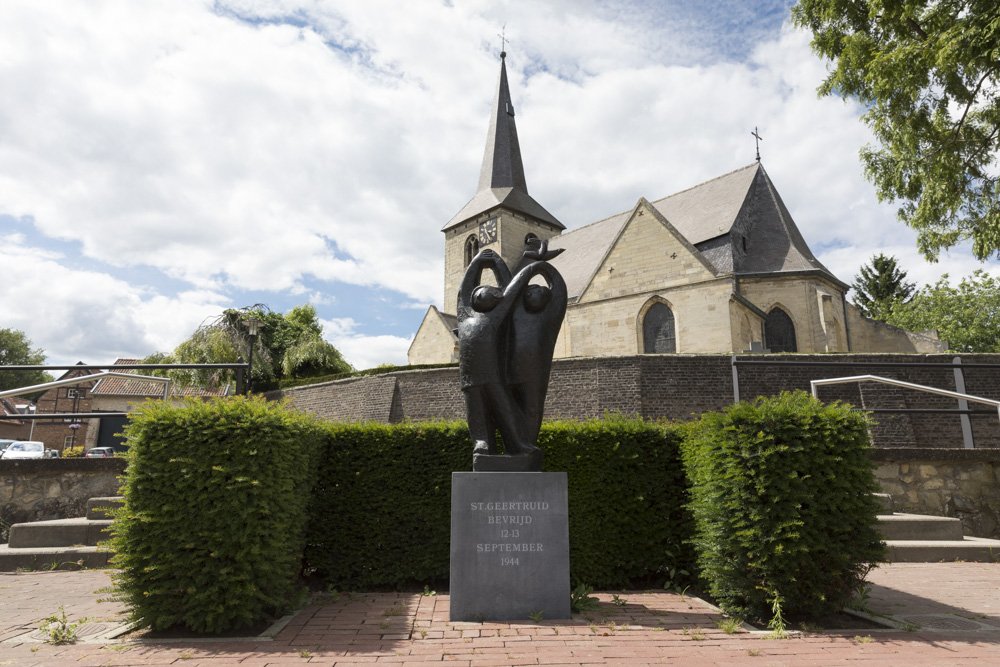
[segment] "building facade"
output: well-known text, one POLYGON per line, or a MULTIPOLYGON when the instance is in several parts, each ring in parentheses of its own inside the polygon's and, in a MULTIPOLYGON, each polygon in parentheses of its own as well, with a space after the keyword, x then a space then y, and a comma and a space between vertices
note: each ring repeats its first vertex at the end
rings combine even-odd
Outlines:
POLYGON ((911 332, 867 319, 846 297, 849 286, 835 276, 813 255, 760 161, 654 202, 641 198, 631 209, 570 231, 528 194, 503 55, 477 193, 442 229, 445 236, 444 308, 429 307, 409 351, 409 364, 449 363, 457 360, 455 317, 458 288, 470 260, 483 248, 492 248, 511 268, 519 261, 528 238, 537 237, 564 252, 550 261, 566 280, 570 300, 554 353, 558 357, 671 353, 792 352, 897 352, 936 353, 948 349, 935 332, 911 332))

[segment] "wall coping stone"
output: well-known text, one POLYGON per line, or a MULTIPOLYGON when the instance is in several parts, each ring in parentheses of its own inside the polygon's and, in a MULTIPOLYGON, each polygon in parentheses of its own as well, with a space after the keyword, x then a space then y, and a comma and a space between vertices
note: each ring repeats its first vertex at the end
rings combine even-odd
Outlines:
POLYGON ((967 449, 963 448, 919 448, 902 447, 898 448, 876 448, 872 450, 871 459, 877 461, 930 461, 953 462, 1000 462, 1000 448, 967 449))
POLYGON ((0 475, 47 472, 77 472, 108 471, 123 472, 127 464, 126 459, 117 457, 107 458, 92 458, 75 457, 71 458, 26 459, 6 460, 0 460, 0 475))

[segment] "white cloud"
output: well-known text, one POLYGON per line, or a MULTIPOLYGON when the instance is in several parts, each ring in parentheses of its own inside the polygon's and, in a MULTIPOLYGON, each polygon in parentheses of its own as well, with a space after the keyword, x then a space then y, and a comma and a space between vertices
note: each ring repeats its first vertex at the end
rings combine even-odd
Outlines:
POLYGON ((403 337, 388 335, 365 335, 357 332, 358 323, 351 318, 335 318, 330 320, 320 320, 324 330, 324 338, 338 349, 344 358, 358 370, 368 369, 384 363, 391 363, 395 365, 407 365, 407 350, 413 340, 413 336, 403 337))
POLYGON ((753 127, 761 128, 763 162, 811 247, 847 283, 871 254, 891 248, 914 280, 934 279, 946 265, 952 275, 967 275, 979 264, 958 250, 936 266, 924 265, 913 251, 914 234, 896 222, 893 207, 876 203, 872 187, 861 176, 857 149, 871 139, 855 105, 815 96, 826 66, 810 52, 807 36, 787 28, 772 32, 786 2, 696 4, 576 1, 348 2, 305 0, 188 0, 15 2, 0 3, 0 88, 8 93, 0 110, 0 214, 34 221, 31 234, 19 232, 3 251, 32 257, 7 268, 7 282, 46 298, 18 303, 13 316, 55 360, 171 349, 206 318, 251 292, 256 300, 307 298, 327 318, 335 312, 355 321, 334 342, 356 366, 404 361, 408 338, 389 335, 350 306, 343 286, 361 286, 421 309, 442 299, 443 237, 438 230, 474 193, 498 67, 496 31, 510 15, 507 61, 529 191, 570 229, 630 208, 641 195, 653 200, 746 165, 754 159, 753 127), (124 268, 170 278, 131 286, 124 268), (67 244, 78 249, 90 271, 53 251, 67 244))
POLYGON ((81 361, 88 363, 112 363, 116 357, 142 357, 155 350, 169 351, 196 329, 207 316, 220 313, 226 300, 221 294, 207 291, 188 291, 169 298, 154 294, 147 287, 129 284, 105 273, 70 269, 60 263, 56 253, 9 243, 9 237, 0 248, 0 264, 8 276, 31 276, 33 280, 0 280, 0 300, 5 306, 0 326, 25 331, 35 346, 48 352, 47 363, 64 365, 81 361))

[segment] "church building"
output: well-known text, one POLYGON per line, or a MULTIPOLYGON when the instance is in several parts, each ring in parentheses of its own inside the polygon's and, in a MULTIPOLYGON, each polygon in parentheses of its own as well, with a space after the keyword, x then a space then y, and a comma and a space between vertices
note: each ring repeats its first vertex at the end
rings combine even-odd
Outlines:
POLYGON ((461 278, 472 258, 483 248, 492 248, 511 268, 519 261, 527 238, 547 239, 549 248, 564 248, 564 252, 550 261, 567 282, 569 306, 555 349, 555 357, 601 356, 668 353, 817 352, 886 352, 939 353, 948 349, 935 332, 910 332, 865 318, 845 297, 850 286, 836 277, 813 255, 760 161, 653 202, 641 197, 631 209, 570 231, 528 193, 503 54, 477 193, 442 229, 445 236, 444 310, 429 307, 407 355, 411 365, 457 362, 456 303, 461 278))

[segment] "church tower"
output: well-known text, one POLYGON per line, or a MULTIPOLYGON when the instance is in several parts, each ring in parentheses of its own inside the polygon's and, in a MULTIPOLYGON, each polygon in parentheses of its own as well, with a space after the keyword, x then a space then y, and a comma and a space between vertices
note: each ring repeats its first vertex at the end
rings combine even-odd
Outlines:
POLYGON ((506 52, 501 52, 501 69, 492 111, 477 193, 441 230, 446 236, 444 313, 455 313, 458 289, 466 268, 474 256, 483 248, 492 248, 512 268, 520 258, 526 238, 532 235, 541 239, 548 239, 561 233, 566 228, 528 194, 516 130, 514 108, 511 100, 505 65, 506 52))

